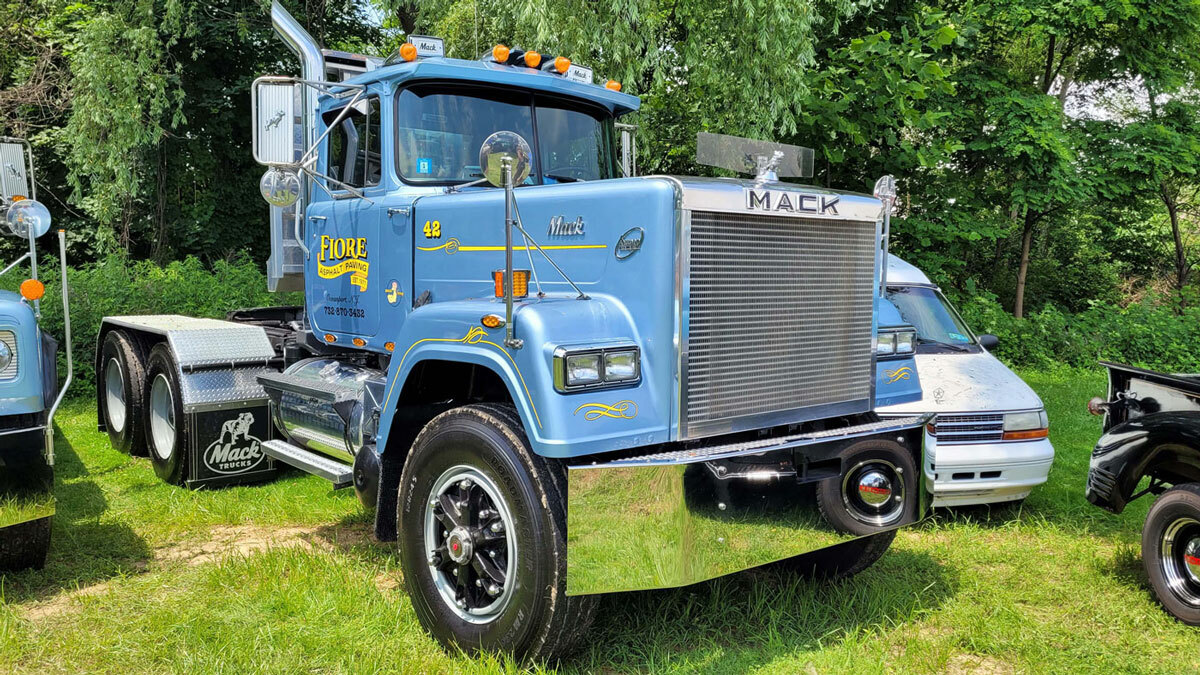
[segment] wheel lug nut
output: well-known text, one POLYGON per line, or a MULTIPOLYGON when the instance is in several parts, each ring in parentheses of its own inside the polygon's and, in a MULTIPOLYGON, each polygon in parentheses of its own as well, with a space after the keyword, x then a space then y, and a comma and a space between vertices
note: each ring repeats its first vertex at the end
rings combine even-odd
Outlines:
POLYGON ((438 503, 438 499, 431 499, 429 502, 429 506, 432 507, 437 507, 438 503))
POLYGON ((456 606, 457 606, 461 609, 465 609, 466 608, 466 604, 465 600, 461 599, 457 599, 455 602, 456 606))
POLYGON ((503 522, 498 521, 491 524, 490 529, 493 533, 500 533, 503 529, 503 522))
POLYGON ((496 556, 496 552, 493 550, 489 550, 488 553, 489 557, 493 558, 496 556))
POLYGON ((475 585, 478 587, 482 587, 482 583, 481 579, 476 579, 475 581, 475 585))
POLYGON ((440 566, 442 560, 440 555, 436 553, 430 555, 428 561, 431 566, 440 566))
POLYGON ((473 484, 469 479, 464 479, 459 482, 458 486, 463 490, 467 490, 471 488, 473 484))
POLYGON ((488 586, 486 590, 489 595, 493 597, 499 595, 503 588, 493 583, 488 586))

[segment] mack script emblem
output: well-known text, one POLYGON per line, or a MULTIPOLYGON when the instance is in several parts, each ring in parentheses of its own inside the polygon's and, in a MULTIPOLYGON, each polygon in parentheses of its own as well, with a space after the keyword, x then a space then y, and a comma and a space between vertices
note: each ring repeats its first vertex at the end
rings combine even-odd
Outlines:
POLYGON ((821 215, 839 215, 836 206, 841 198, 836 195, 820 195, 787 191, 745 188, 746 208, 752 210, 821 215))
POLYGON ((231 474, 242 473, 253 469, 263 462, 266 456, 262 449, 260 440, 250 435, 250 429, 254 422, 253 413, 243 412, 235 419, 224 421, 219 438, 205 450, 202 457, 206 467, 213 472, 221 474, 231 474))
POLYGON ((584 222, 581 216, 573 221, 566 221, 562 215, 551 218, 548 231, 548 235, 553 236, 581 236, 585 234, 584 227, 584 222))

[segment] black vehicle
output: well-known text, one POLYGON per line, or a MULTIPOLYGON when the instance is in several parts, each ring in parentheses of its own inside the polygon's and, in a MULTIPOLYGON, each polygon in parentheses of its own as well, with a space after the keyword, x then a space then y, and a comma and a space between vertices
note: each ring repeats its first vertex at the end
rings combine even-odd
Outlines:
POLYGON ((1200 375, 1165 374, 1118 364, 1102 363, 1110 371, 1108 399, 1094 398, 1087 404, 1091 413, 1104 416, 1104 433, 1093 451, 1087 483, 1087 499, 1097 506, 1119 514, 1130 501, 1146 494, 1160 495, 1148 513, 1142 535, 1143 563, 1153 589, 1165 609, 1185 624, 1200 625, 1200 375), (1143 477, 1149 477, 1148 487, 1138 490, 1143 477))

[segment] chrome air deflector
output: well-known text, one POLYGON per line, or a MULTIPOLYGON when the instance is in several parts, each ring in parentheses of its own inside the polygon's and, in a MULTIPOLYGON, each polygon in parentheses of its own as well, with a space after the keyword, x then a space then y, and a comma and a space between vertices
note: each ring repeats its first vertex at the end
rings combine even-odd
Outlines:
MULTIPOLYGON (((839 482, 849 467, 840 466, 838 453, 853 442, 873 436, 899 441, 920 463, 923 426, 929 415, 771 438, 679 448, 597 464, 570 466, 568 472, 568 595, 576 595, 683 586, 853 540, 854 536, 838 533, 824 521, 812 496, 811 484, 831 479, 839 482)), ((906 476, 906 499, 917 499, 916 519, 922 518, 928 498, 920 476, 906 476)), ((880 531, 912 523, 912 519, 898 518, 880 524, 880 531)))

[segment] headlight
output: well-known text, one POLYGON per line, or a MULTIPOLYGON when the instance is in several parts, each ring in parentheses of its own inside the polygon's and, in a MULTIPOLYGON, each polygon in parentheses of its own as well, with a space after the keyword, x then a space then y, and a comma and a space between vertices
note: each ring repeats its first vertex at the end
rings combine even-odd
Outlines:
POLYGON ((0 339, 0 371, 4 371, 11 363, 13 358, 13 352, 6 342, 0 339))
POLYGON ((568 387, 582 386, 601 382, 600 370, 601 354, 596 354, 569 355, 566 359, 566 383, 568 387))
POLYGON ((1003 440, 1029 440, 1048 437, 1048 416, 1044 410, 1010 413, 1004 415, 1003 440))
POLYGON ((895 353, 896 343, 896 334, 890 332, 886 333, 879 333, 877 336, 877 342, 876 351, 877 355, 891 355, 895 353))
POLYGON ((914 331, 901 331, 896 333, 896 339, 895 352, 898 354, 913 354, 916 335, 914 331))
POLYGON ((640 351, 637 347, 621 346, 610 348, 596 348, 571 351, 561 347, 556 350, 554 356, 554 380, 556 389, 563 393, 580 389, 591 389, 636 383, 640 378, 640 351))

